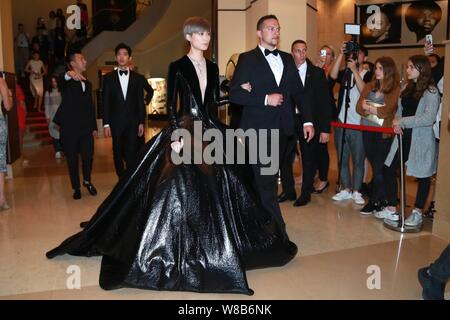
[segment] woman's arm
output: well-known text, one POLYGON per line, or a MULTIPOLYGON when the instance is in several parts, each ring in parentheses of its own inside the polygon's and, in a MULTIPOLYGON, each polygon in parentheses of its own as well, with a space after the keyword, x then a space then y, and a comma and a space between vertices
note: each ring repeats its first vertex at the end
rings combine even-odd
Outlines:
POLYGON ((368 110, 369 113, 377 116, 380 118, 384 119, 389 118, 394 116, 398 108, 398 101, 400 94, 400 89, 399 87, 394 89, 391 93, 387 94, 385 94, 384 101, 384 106, 382 107, 370 107, 368 110))
POLYGON ((30 63, 31 60, 30 59, 27 63, 26 67, 25 68, 25 72, 29 73, 33 72, 32 71, 30 63))
POLYGON ((440 96, 437 90, 435 88, 433 93, 428 90, 426 90, 419 103, 419 105, 424 102, 425 108, 421 113, 417 113, 413 116, 401 118, 399 119, 399 123, 402 128, 412 128, 421 127, 432 126, 436 120, 436 116, 439 108, 440 100, 440 96))
POLYGON ((2 78, 0 78, 0 92, 5 109, 9 111, 12 107, 13 106, 12 101, 12 95, 9 89, 8 88, 6 81, 2 78))

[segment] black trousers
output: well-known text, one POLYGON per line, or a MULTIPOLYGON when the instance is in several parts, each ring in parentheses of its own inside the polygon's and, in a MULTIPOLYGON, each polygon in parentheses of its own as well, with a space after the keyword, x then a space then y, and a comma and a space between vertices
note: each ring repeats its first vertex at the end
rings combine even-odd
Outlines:
POLYGON ((293 171, 293 162, 295 158, 297 140, 297 136, 294 135, 287 138, 284 146, 285 150, 282 158, 281 159, 280 171, 280 175, 282 187, 282 192, 289 196, 294 195, 295 197, 295 183, 293 171))
POLYGON ((82 162, 82 172, 84 181, 91 182, 91 177, 94 149, 94 141, 92 132, 86 133, 73 133, 61 132, 61 139, 68 166, 71 183, 73 190, 80 189, 79 164, 78 158, 81 156, 82 162))
POLYGON ((319 179, 322 181, 328 181, 328 176, 330 159, 328 151, 328 143, 319 143, 316 149, 316 155, 317 167, 319 175, 319 179))
MULTIPOLYGON (((252 165, 252 168, 255 182, 255 186, 260 198, 261 204, 267 212, 271 213, 280 226, 286 237, 285 224, 277 199, 277 195, 278 183, 277 185, 279 165, 272 175, 262 174, 261 170, 270 166, 262 164, 258 156, 257 163, 252 165)), ((279 142, 279 150, 278 154, 270 155, 274 157, 278 157, 280 164, 287 155, 288 141, 295 140, 293 136, 288 136, 280 131, 279 142)), ((269 133, 268 138, 268 146, 267 150, 270 150, 270 146, 273 138, 269 133)), ((247 147, 248 150, 248 143, 246 143, 247 147)))
POLYGON ((382 133, 372 132, 363 132, 363 143, 366 156, 371 165, 372 169, 373 177, 372 181, 373 181, 372 193, 370 199, 371 202, 377 202, 382 201, 387 199, 386 190, 386 184, 385 184, 383 171, 384 166, 384 162, 389 152, 392 142, 392 138, 383 139, 382 133))
POLYGON ((135 161, 139 146, 138 127, 136 126, 132 126, 119 130, 115 130, 112 127, 112 132, 113 154, 114 162, 116 173, 119 178, 124 174, 126 169, 128 169, 132 167, 135 161))
POLYGON ((315 174, 318 168, 318 162, 319 164, 318 156, 320 144, 319 141, 320 135, 315 135, 313 139, 309 142, 306 141, 303 136, 299 137, 301 153, 303 173, 302 181, 302 185, 301 196, 309 196, 313 191, 313 186, 315 174))

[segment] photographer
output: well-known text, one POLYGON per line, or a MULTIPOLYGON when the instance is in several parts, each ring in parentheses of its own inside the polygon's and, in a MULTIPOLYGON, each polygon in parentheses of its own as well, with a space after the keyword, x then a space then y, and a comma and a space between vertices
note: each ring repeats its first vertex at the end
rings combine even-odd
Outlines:
MULTIPOLYGON (((336 116, 339 122, 350 124, 360 125, 361 117, 356 111, 356 105, 364 88, 366 83, 370 82, 372 78, 372 74, 364 68, 363 64, 366 60, 368 55, 367 49, 361 47, 356 51, 354 43, 343 42, 340 52, 330 73, 331 78, 338 81, 341 85, 339 95, 336 116), (346 85, 349 84, 349 91, 348 95, 349 99, 348 109, 346 112, 346 85), (345 56, 347 69, 339 71, 340 66, 345 56), (347 118, 345 116, 347 111, 347 118)), ((341 155, 341 148, 343 147, 342 159, 340 164, 341 170, 340 176, 343 187, 340 192, 333 196, 333 200, 338 201, 353 199, 356 204, 363 205, 364 201, 360 192, 363 180, 364 172, 364 160, 365 156, 364 151, 362 134, 360 131, 348 129, 345 130, 345 143, 342 147, 342 137, 344 130, 341 128, 336 128, 335 133, 335 141, 339 159, 341 155), (350 153, 352 157, 353 169, 353 185, 351 179, 349 165, 350 153)))

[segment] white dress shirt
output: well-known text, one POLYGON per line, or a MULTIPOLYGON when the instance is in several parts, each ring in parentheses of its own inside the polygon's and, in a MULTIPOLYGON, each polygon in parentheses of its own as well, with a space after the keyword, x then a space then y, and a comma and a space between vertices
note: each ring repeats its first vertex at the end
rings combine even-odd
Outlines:
POLYGON ((301 78, 303 86, 305 87, 306 76, 307 68, 307 64, 306 60, 303 64, 298 67, 299 74, 301 78))
POLYGON ((266 56, 264 52, 265 48, 260 45, 258 45, 269 65, 273 73, 278 86, 280 85, 281 80, 283 73, 284 65, 281 57, 279 53, 276 57, 274 54, 270 54, 266 56))
POLYGON ((124 74, 120 75, 119 71, 120 71, 119 67, 117 70, 123 95, 125 101, 126 99, 128 86, 130 74, 130 70, 127 68, 121 71, 128 71, 127 74, 124 74))

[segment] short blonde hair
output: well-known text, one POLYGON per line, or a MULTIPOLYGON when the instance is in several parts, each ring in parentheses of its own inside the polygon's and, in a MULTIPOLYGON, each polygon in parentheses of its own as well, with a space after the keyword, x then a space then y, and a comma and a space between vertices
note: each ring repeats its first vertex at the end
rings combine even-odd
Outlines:
POLYGON ((202 32, 209 32, 211 31, 211 27, 209 23, 206 19, 199 17, 190 17, 184 22, 183 27, 183 33, 185 37, 188 35, 192 35, 193 33, 202 32))

